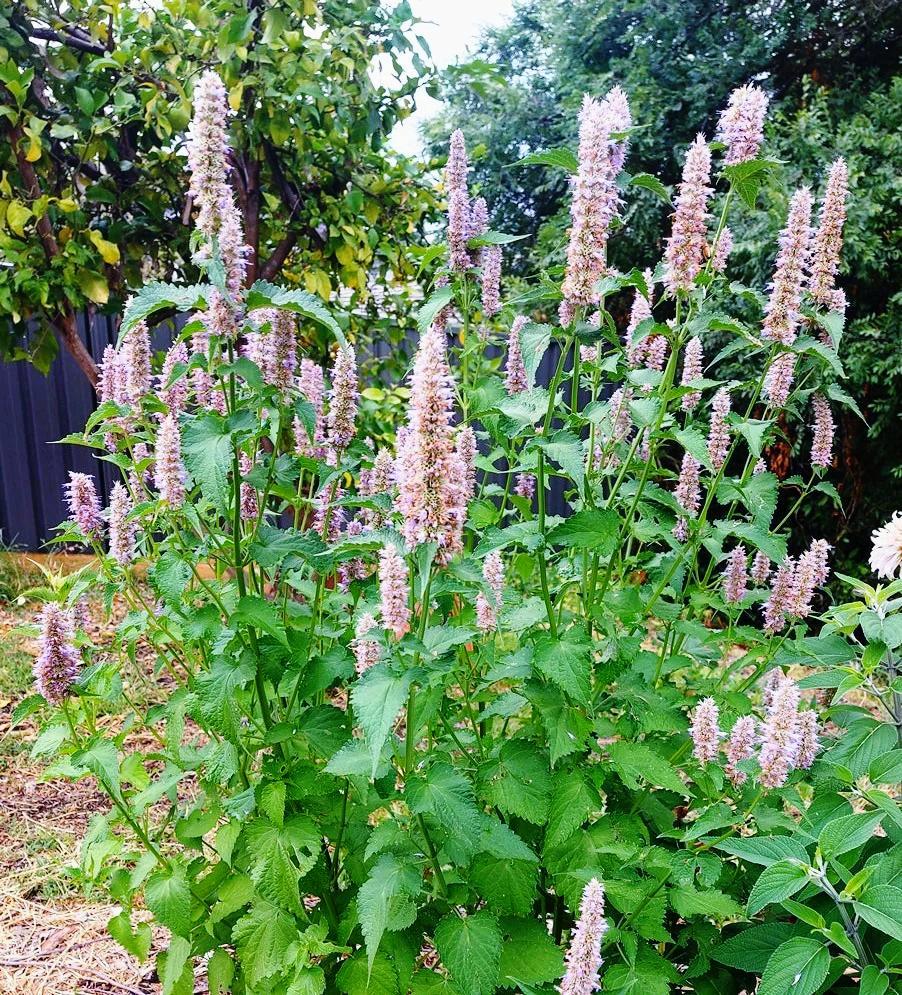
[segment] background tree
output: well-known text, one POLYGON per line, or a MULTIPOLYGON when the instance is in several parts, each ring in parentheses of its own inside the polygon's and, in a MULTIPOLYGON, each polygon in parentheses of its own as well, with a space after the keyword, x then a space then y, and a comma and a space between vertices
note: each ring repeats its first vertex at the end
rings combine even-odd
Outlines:
POLYGON ((431 207, 430 195, 418 181, 418 166, 384 149, 386 135, 413 108, 414 94, 426 71, 408 3, 380 5, 364 0, 213 0, 183 0, 163 6, 76 0, 61 6, 46 0, 29 0, 0 12, 0 156, 0 306, 0 356, 28 359, 46 370, 61 342, 93 382, 97 366, 76 331, 76 313, 99 307, 118 315, 130 289, 143 278, 193 278, 189 240, 191 204, 185 200, 183 134, 190 116, 192 86, 201 69, 214 64, 228 86, 235 151, 232 174, 252 251, 247 280, 283 277, 325 297, 341 294, 352 325, 387 328, 386 315, 408 304, 404 286, 412 268, 403 247, 431 207), (390 288, 375 305, 371 287, 390 288), (27 320, 36 318, 39 331, 26 337, 27 320))
MULTIPOLYGON (((442 80, 448 111, 428 128, 433 151, 439 153, 451 128, 460 126, 473 144, 476 184, 491 206, 493 228, 519 234, 541 233, 510 248, 509 261, 521 275, 560 264, 568 220, 566 172, 539 166, 509 168, 526 154, 575 143, 574 122, 583 93, 601 94, 615 82, 625 86, 639 127, 633 134, 627 168, 631 173, 652 172, 668 185, 678 181, 682 154, 699 130, 711 138, 725 92, 754 78, 772 97, 768 118, 768 147, 788 164, 761 192, 767 215, 749 211, 735 228, 736 244, 730 272, 745 282, 765 279, 773 260, 761 247, 772 242, 785 217, 786 201, 781 187, 800 180, 821 185, 829 162, 840 153, 849 161, 851 192, 841 283, 849 299, 845 345, 847 389, 860 401, 868 426, 852 415, 844 417, 839 459, 845 516, 824 496, 823 514, 831 516, 830 534, 861 562, 869 530, 893 511, 902 457, 898 428, 902 354, 897 274, 900 262, 898 176, 902 163, 900 147, 900 81, 896 78, 901 11, 897 4, 815 0, 789 3, 740 0, 576 0, 564 7, 555 0, 520 0, 508 25, 487 32, 473 62, 450 69, 442 80)), ((624 269, 649 265, 668 230, 668 208, 653 191, 631 186, 623 229, 611 243, 611 262, 624 269)))

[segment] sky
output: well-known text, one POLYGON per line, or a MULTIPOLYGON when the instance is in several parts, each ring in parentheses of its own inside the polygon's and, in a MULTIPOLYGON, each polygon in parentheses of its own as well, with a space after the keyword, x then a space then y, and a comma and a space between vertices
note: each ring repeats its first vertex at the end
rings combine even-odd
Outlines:
MULTIPOLYGON (((443 68, 466 56, 468 49, 473 50, 483 28, 501 25, 509 18, 513 8, 513 0, 409 0, 415 16, 423 22, 419 27, 419 32, 429 44, 434 62, 439 68, 443 68)), ((421 91, 417 98, 417 108, 414 114, 395 128, 391 137, 391 145, 400 152, 418 156, 423 150, 418 131, 421 124, 436 114, 441 104, 421 91)))

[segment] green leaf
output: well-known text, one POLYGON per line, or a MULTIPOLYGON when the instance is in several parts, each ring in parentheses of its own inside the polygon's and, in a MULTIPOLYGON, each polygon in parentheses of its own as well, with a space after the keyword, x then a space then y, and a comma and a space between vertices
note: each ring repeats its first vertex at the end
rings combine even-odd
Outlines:
POLYGON ((288 644, 285 626, 274 604, 256 595, 244 595, 239 601, 232 615, 232 622, 241 623, 251 628, 258 629, 270 635, 287 648, 288 644))
POLYGON ((142 963, 147 959, 152 943, 152 933, 150 923, 146 922, 139 922, 133 931, 131 925, 130 918, 127 911, 123 909, 120 914, 110 919, 107 924, 107 929, 111 936, 129 953, 134 956, 142 963))
POLYGON ((207 981, 210 995, 228 995, 235 972, 235 966, 231 956, 225 948, 218 948, 211 956, 207 962, 207 981))
POLYGON ((248 291, 246 305, 247 311, 272 307, 298 314, 317 323, 332 333, 342 348, 347 347, 348 343, 343 331, 318 297, 304 290, 285 290, 265 281, 256 281, 248 291))
POLYGON ((902 943, 902 888, 886 884, 879 884, 866 889, 858 901, 853 903, 857 914, 872 926, 902 943))
POLYGON ((809 858, 803 844, 796 839, 785 836, 771 836, 769 837, 751 837, 731 839, 715 844, 715 848, 754 864, 759 864, 766 867, 778 861, 791 858, 807 864, 809 858))
POLYGON ((710 955, 713 960, 749 973, 760 974, 765 968, 774 950, 791 937, 800 928, 786 923, 770 922, 743 929, 711 950, 710 955))
POLYGON ((526 692, 530 701, 538 711, 547 733, 551 765, 553 768, 560 759, 585 748, 587 738, 591 732, 592 725, 583 707, 572 704, 556 687, 532 682, 526 686, 526 692))
POLYGON ((578 491, 582 491, 585 474, 585 456, 583 443, 575 434, 565 431, 558 431, 547 442, 543 442, 542 448, 548 458, 562 468, 567 477, 574 482, 578 491))
POLYGON ((564 771, 554 776, 546 835, 547 846, 555 846, 565 841, 587 820, 593 809, 602 807, 598 794, 590 789, 581 773, 577 771, 564 771))
POLYGON ((459 991, 449 979, 431 970, 424 969, 416 972, 411 978, 410 989, 411 995, 460 995, 459 991))
POLYGON ((747 903, 747 914, 751 917, 766 906, 783 900, 797 893, 810 880, 804 868, 787 860, 782 860, 766 868, 760 875, 752 889, 747 903))
POLYGON ((745 204, 751 209, 755 209, 758 192, 767 172, 780 166, 779 161, 766 159, 754 159, 734 165, 726 166, 723 171, 724 175, 745 204))
POLYGON ((889 987, 889 979, 876 965, 869 965, 862 971, 860 986, 859 995, 885 995, 889 987))
POLYGON ((840 818, 827 824, 821 832, 818 841, 819 848, 827 859, 831 859, 856 848, 869 840, 883 820, 885 813, 862 812, 840 818))
POLYGON ((681 917, 704 916, 719 920, 744 918, 744 910, 739 904, 719 890, 710 890, 700 891, 688 886, 670 889, 669 898, 672 907, 681 917))
POLYGON ((757 549, 763 551, 774 563, 782 563, 787 554, 786 538, 782 536, 773 535, 764 528, 746 523, 734 523, 729 527, 732 534, 740 538, 744 539, 757 549))
POLYGON ((299 938, 299 931, 293 917, 276 905, 264 902, 258 904, 246 915, 238 920, 233 927, 232 936, 246 981, 255 987, 285 968, 299 938))
POLYGON ((503 915, 528 916, 536 897, 538 882, 538 866, 532 862, 499 858, 486 854, 479 854, 473 861, 469 878, 476 891, 491 909, 503 915))
POLYGON ((650 784, 667 789, 688 797, 690 793, 686 784, 681 780, 672 764, 657 753, 647 743, 618 741, 608 745, 607 749, 612 764, 626 785, 633 790, 639 790, 638 778, 642 778, 650 784))
POLYGON ((237 659, 232 656, 216 658, 212 670, 200 673, 196 678, 194 691, 197 702, 197 711, 202 719, 216 731, 226 735, 231 735, 235 733, 240 715, 236 714, 235 696, 238 691, 254 679, 255 669, 251 656, 247 654, 237 659))
POLYGON ((401 995, 398 974, 392 961, 385 953, 378 953, 370 970, 367 960, 361 953, 344 961, 335 979, 336 988, 347 995, 401 995))
POLYGON ((155 918, 175 934, 186 937, 190 935, 193 920, 192 911, 192 898, 184 867, 175 865, 170 868, 157 871, 148 878, 145 888, 145 901, 155 918))
POLYGON ((148 576, 155 590, 167 601, 175 605, 180 605, 182 595, 191 577, 191 570, 189 565, 174 553, 166 552, 159 557, 151 566, 148 571, 148 576))
POLYGON ((158 955, 157 964, 163 995, 193 995, 193 973, 190 959, 191 943, 186 939, 179 936, 173 936, 166 951, 158 955))
POLYGON ((551 781, 546 762, 533 746, 521 740, 512 740, 503 745, 498 758, 483 765, 479 772, 482 795, 505 814, 518 816, 531 823, 540 825, 546 822, 551 781))
POLYGON ((185 464, 203 495, 209 498, 220 513, 226 514, 229 506, 230 491, 229 472, 232 466, 232 440, 225 419, 213 411, 189 418, 183 427, 182 438, 182 447, 185 464))
POLYGON ((578 629, 571 629, 558 638, 546 636, 537 644, 535 652, 535 662, 539 671, 574 700, 588 708, 590 705, 591 645, 585 632, 578 629))
POLYGON ((552 529, 548 536, 548 542, 553 545, 582 549, 590 549, 602 556, 610 555, 614 551, 619 531, 620 522, 617 513, 610 509, 584 509, 571 516, 564 522, 552 529))
POLYGON ((466 778, 447 763, 440 762, 431 765, 424 778, 413 777, 408 783, 405 794, 411 809, 415 814, 430 814, 454 836, 456 842, 464 846, 470 852, 474 852, 479 843, 481 832, 481 814, 476 805, 471 785, 466 778))
POLYGON ((513 167, 521 167, 535 165, 545 165, 562 169, 572 174, 576 174, 578 170, 578 161, 575 154, 569 148, 559 147, 529 154, 512 164, 513 167))
POLYGON ((519 334, 522 357, 529 388, 534 387, 536 374, 542 359, 551 341, 552 330, 550 325, 529 322, 521 329, 519 334))
POLYGON ((371 774, 374 778, 379 764, 383 747, 396 718, 405 701, 413 676, 410 670, 399 676, 394 674, 383 665, 377 665, 366 671, 351 690, 351 700, 355 715, 362 729, 371 753, 371 774))
POLYGON ((412 898, 420 892, 421 878, 417 866, 408 862, 403 863, 391 853, 383 853, 371 871, 370 875, 360 888, 357 896, 358 916, 366 944, 370 971, 385 930, 398 930, 407 928, 415 921, 417 910, 412 898))
POLYGON ((433 291, 421 307, 417 314, 417 324, 418 330, 421 335, 425 333, 440 312, 451 303, 453 295, 452 287, 442 287, 433 291))
POLYGON ((506 926, 507 937, 504 942, 500 963, 500 985, 506 988, 515 988, 519 985, 540 985, 558 980, 563 973, 563 951, 554 942, 542 924, 534 921, 515 921, 506 926))
POLYGON ((247 825, 244 831, 248 855, 251 862, 250 873, 258 894, 264 899, 296 914, 303 914, 299 893, 299 879, 315 866, 320 839, 307 817, 296 815, 286 819, 284 826, 275 825, 267 819, 257 819, 247 825))
POLYGON ((828 973, 831 958, 827 946, 820 941, 803 937, 796 937, 786 941, 774 951, 763 973, 757 995, 812 995, 818 990, 828 973))
POLYGON ((143 285, 129 300, 124 312, 119 332, 119 345, 127 333, 140 321, 144 320, 159 310, 174 308, 180 312, 205 309, 206 305, 206 297, 210 290, 210 286, 200 285, 180 287, 158 282, 143 285))
POLYGON ((440 921, 434 932, 435 945, 443 964, 449 971, 456 985, 464 995, 490 995, 499 981, 500 963, 502 948, 502 933, 494 917, 486 911, 481 911, 463 918, 453 913, 440 921))
POLYGON ((636 173, 630 177, 629 185, 646 189, 654 193, 663 201, 670 206, 671 198, 670 192, 666 186, 656 177, 648 173, 636 173))

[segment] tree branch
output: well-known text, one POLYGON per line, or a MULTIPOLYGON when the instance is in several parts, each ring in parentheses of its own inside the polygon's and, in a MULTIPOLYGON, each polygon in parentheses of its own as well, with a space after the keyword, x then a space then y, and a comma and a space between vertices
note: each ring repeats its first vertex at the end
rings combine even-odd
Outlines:
POLYGON ((299 240, 299 233, 295 230, 290 230, 275 248, 271 255, 260 269, 258 275, 260 279, 271 281, 278 275, 291 252, 299 240))
POLYGON ((71 33, 69 29, 65 29, 63 34, 53 30, 34 27, 29 27, 29 33, 30 37, 42 40, 53 41, 92 55, 107 55, 107 50, 104 46, 91 42, 71 33))

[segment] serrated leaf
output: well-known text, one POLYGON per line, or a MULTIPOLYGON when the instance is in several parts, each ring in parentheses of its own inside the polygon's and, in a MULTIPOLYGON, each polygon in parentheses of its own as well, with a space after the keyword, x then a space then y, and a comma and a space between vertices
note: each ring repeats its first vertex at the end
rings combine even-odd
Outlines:
POLYGON ((434 932, 434 941, 442 962, 450 973, 455 984, 464 995, 490 995, 498 983, 502 948, 502 933, 495 918, 484 910, 462 918, 454 913, 441 920, 434 932))
POLYGON ((230 492, 229 471, 232 465, 232 444, 230 432, 224 418, 213 411, 192 417, 185 422, 182 432, 182 448, 185 464, 202 494, 210 499, 221 514, 228 511, 230 492))
POLYGON ((128 302, 124 312, 119 332, 119 345, 123 338, 138 322, 146 319, 158 311, 174 307, 177 311, 203 310, 206 306, 206 299, 211 287, 203 285, 180 287, 158 282, 152 282, 143 286, 128 302))
POLYGON ((584 509, 571 516, 564 522, 552 529, 547 538, 548 543, 568 548, 590 549, 602 556, 610 555, 614 550, 619 531, 620 522, 618 514, 610 509, 584 509))
POLYGON ((232 621, 266 633, 271 636, 283 645, 288 646, 285 625, 273 603, 257 595, 246 595, 241 597, 231 617, 232 621))
POLYGON ((902 943, 902 888, 886 884, 879 884, 867 888, 858 901, 853 903, 857 914, 872 926, 902 943))
POLYGON ((719 890, 708 890, 700 891, 688 886, 672 888, 669 893, 671 907, 682 917, 703 916, 721 920, 733 918, 739 919, 744 918, 744 910, 737 902, 719 890))
POLYGON ((424 334, 441 311, 451 303, 453 296, 452 287, 442 287, 433 291, 426 300, 417 313, 417 327, 420 334, 424 334))
POLYGON ((590 704, 591 648, 586 633, 577 629, 571 629, 558 638, 547 636, 542 638, 536 646, 535 655, 535 663, 539 671, 574 700, 588 708, 590 704))
POLYGON ((259 895, 264 899, 293 913, 302 914, 298 886, 300 878, 314 866, 320 838, 312 831, 310 822, 302 816, 295 816, 285 821, 285 826, 278 826, 265 819, 254 820, 244 829, 251 866, 250 874, 259 895))
POLYGON ((657 195, 661 200, 670 206, 671 200, 670 192, 667 187, 656 177, 648 173, 637 173, 630 177, 629 186, 634 186, 649 190, 657 195))
POLYGON ((506 743, 501 749, 498 759, 487 763, 479 770, 481 792, 490 803, 506 814, 518 816, 533 824, 540 825, 546 822, 551 781, 546 762, 533 746, 521 740, 514 740, 506 743))
POLYGON ((413 676, 410 670, 401 675, 395 675, 383 665, 377 665, 367 670, 351 689, 351 700, 355 715, 362 729, 371 754, 371 776, 375 776, 380 760, 383 747, 396 718, 405 701, 413 676))
POLYGON ((282 971, 292 950, 296 948, 299 931, 293 917, 276 905, 264 902, 254 906, 251 911, 236 922, 232 930, 232 939, 235 944, 244 975, 248 983, 255 987, 274 975, 282 971))
POLYGON ((547 350, 551 340, 552 330, 550 325, 529 322, 521 329, 519 335, 521 351, 529 388, 534 387, 536 374, 544 355, 547 350))
POLYGON ((184 867, 175 865, 170 868, 157 871, 148 878, 145 887, 145 902, 157 920, 177 935, 186 937, 190 935, 193 920, 192 911, 192 898, 184 867))
POLYGON ((562 169, 571 174, 575 174, 578 170, 578 160, 570 148, 560 147, 531 153, 512 164, 513 167, 519 167, 535 165, 545 165, 562 169))
POLYGON ((807 864, 809 858, 803 844, 796 839, 786 836, 733 838, 715 844, 715 848, 754 864, 759 864, 766 867, 781 860, 791 858, 807 864))
POLYGON ((593 809, 601 804, 597 793, 592 792, 582 775, 577 771, 564 771, 554 776, 546 835, 546 844, 553 847, 569 838, 586 820, 593 809))
POLYGON ((369 968, 371 969, 383 935, 386 930, 405 929, 413 923, 417 911, 412 899, 421 889, 421 879, 418 867, 409 863, 403 863, 393 854, 384 852, 371 870, 369 876, 360 888, 357 896, 358 916, 366 944, 369 968))
POLYGON ((474 859, 470 872, 470 880, 478 893, 493 911, 503 915, 527 916, 530 912, 537 893, 539 871, 536 863, 494 857, 488 854, 480 854, 474 859))
POLYGON ((271 307, 295 313, 314 321, 329 330, 335 337, 341 347, 347 347, 347 340, 342 330, 325 306, 320 298, 304 290, 285 290, 265 281, 256 281, 248 291, 246 305, 248 311, 271 307))
POLYGON ((563 951, 557 946, 541 923, 530 921, 515 921, 506 926, 507 937, 504 942, 500 963, 500 984, 506 988, 515 988, 519 985, 542 985, 557 980, 563 973, 563 951))
POLYGON ((637 778, 641 778, 650 784, 677 792, 688 797, 690 793, 688 788, 679 777, 674 766, 645 743, 617 741, 607 747, 611 762, 626 784, 633 790, 639 790, 637 778))
POLYGON ((127 910, 123 910, 120 914, 110 919, 107 924, 107 929, 111 936, 129 953, 143 963, 149 954, 152 942, 152 935, 150 923, 146 922, 139 922, 133 931, 127 910))
POLYGON ((727 939, 712 949, 710 955, 713 960, 748 973, 760 974, 765 968, 772 954, 779 946, 798 932, 800 927, 778 922, 768 922, 745 929, 727 939))
POLYGON ((884 818, 886 813, 863 812, 842 817, 827 824, 819 835, 818 844, 825 857, 831 859, 856 848, 869 840, 884 818))
POLYGON ((775 950, 764 970, 758 990, 758 995, 813 995, 820 987, 827 975, 831 960, 828 948, 820 941, 803 937, 796 937, 786 941, 775 950))
POLYGON ((477 848, 481 833, 481 815, 476 805, 472 787, 465 777, 448 764, 440 762, 430 767, 424 778, 412 778, 408 784, 405 793, 411 809, 415 814, 430 814, 454 836, 455 840, 471 852, 477 848))
POLYGON ((747 913, 750 917, 768 905, 782 901, 797 893, 810 880, 804 868, 787 860, 782 860, 766 868, 758 878, 750 893, 747 905, 747 913))

